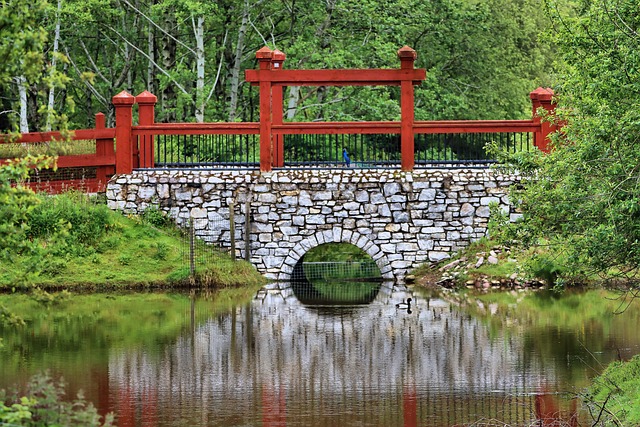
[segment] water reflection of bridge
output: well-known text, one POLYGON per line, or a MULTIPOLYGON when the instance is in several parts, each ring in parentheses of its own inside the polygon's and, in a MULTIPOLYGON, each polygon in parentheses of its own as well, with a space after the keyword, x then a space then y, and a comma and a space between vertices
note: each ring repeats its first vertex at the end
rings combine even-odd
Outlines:
POLYGON ((376 298, 368 305, 352 305, 341 308, 301 304, 291 286, 278 284, 259 292, 252 303, 229 314, 217 316, 185 333, 155 361, 142 351, 111 354, 110 359, 110 389, 128 389, 141 400, 153 389, 159 406, 154 416, 166 420, 180 416, 183 424, 292 426, 297 425, 344 425, 352 421, 364 425, 450 425, 468 423, 487 417, 487 407, 491 416, 513 425, 527 425, 533 416, 533 392, 543 380, 553 380, 554 373, 521 355, 518 337, 495 337, 477 321, 455 310, 443 300, 413 297, 416 303, 412 314, 397 310, 394 304, 410 295, 406 289, 382 285, 376 298))

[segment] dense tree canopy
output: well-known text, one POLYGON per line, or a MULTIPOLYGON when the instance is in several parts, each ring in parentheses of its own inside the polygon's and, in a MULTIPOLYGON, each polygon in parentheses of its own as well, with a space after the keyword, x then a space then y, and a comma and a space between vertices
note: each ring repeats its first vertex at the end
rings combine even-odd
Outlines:
POLYGON ((546 0, 553 25, 553 34, 564 64, 557 88, 559 118, 567 123, 554 139, 555 149, 551 154, 537 158, 529 181, 515 199, 522 201, 525 220, 520 229, 521 237, 528 237, 539 244, 541 236, 555 250, 557 262, 561 262, 569 272, 619 274, 627 278, 637 278, 640 261, 640 17, 637 0, 578 0, 570 7, 561 8, 558 1, 546 0))
MULTIPOLYGON (((11 49, 6 58, 16 58, 0 66, 0 91, 7 114, 16 124, 22 104, 31 130, 49 127, 52 121, 47 112, 56 110, 68 113, 73 127, 90 126, 95 112, 111 113, 110 97, 124 89, 135 95, 146 89, 159 96, 158 120, 257 120, 257 90, 244 82, 244 69, 256 67, 254 52, 264 45, 284 51, 288 57, 285 68, 399 67, 395 52, 406 43, 418 52, 417 66, 427 68, 428 78, 416 91, 417 119, 526 118, 530 114, 527 92, 547 83, 552 59, 548 42, 541 42, 537 34, 546 24, 538 0, 308 0, 221 0, 214 2, 198 0, 60 0, 56 3, 2 0, 0 49, 11 49), (17 83, 27 63, 34 63, 38 78, 24 74, 28 83, 17 83), (52 79, 55 72, 65 74, 70 80, 52 79), (20 87, 26 88, 27 98, 21 98, 20 87)), ((393 119, 399 116, 397 88, 295 88, 286 90, 287 118, 296 120, 393 119)))

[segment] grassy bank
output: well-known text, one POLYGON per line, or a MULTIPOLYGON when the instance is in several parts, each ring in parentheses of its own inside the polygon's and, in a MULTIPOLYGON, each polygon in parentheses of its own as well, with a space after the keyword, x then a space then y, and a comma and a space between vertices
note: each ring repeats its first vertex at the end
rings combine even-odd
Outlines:
POLYGON ((127 216, 110 210, 99 199, 73 193, 56 196, 37 195, 38 201, 30 211, 22 227, 26 244, 16 252, 4 251, 0 266, 0 289, 7 290, 36 287, 47 289, 67 289, 71 290, 164 287, 178 287, 193 285, 220 288, 262 284, 264 280, 248 262, 232 260, 229 255, 201 242, 196 243, 196 273, 194 277, 190 277, 190 259, 185 254, 188 244, 180 231, 159 210, 151 209, 143 216, 127 216))

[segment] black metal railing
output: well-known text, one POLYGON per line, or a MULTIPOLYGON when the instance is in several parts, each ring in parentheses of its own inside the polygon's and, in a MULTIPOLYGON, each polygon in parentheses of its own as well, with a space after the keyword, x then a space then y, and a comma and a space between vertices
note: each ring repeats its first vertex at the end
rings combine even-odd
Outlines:
MULTIPOLYGON (((279 136, 283 144, 273 143, 273 160, 282 159, 283 164, 274 166, 308 168, 333 168, 337 167, 368 168, 400 167, 401 157, 400 134, 366 134, 291 134, 279 136)), ((197 134, 193 135, 158 135, 154 137, 156 167, 258 167, 260 153, 259 134, 197 134)), ((434 165, 445 165, 468 164, 481 165, 495 163, 497 159, 487 150, 488 144, 494 144, 501 149, 509 152, 528 151, 534 149, 533 134, 529 132, 500 132, 490 133, 479 132, 475 133, 417 133, 414 139, 415 167, 426 167, 434 165)), ((141 150, 141 159, 144 154, 141 150)))
POLYGON ((310 135, 284 135, 284 166, 301 167, 378 167, 398 166, 400 162, 400 136, 396 134, 312 134, 310 135), (346 151, 347 160, 342 150, 346 151))
POLYGON ((194 135, 155 135, 155 167, 257 167, 259 163, 259 136, 252 134, 237 135, 229 134, 199 134, 194 135))
POLYGON ((495 163, 496 159, 487 149, 488 145, 494 143, 501 149, 512 153, 519 151, 530 151, 533 147, 533 134, 524 132, 504 132, 502 133, 449 133, 427 134, 416 134, 414 140, 415 162, 417 166, 440 164, 480 164, 495 163))

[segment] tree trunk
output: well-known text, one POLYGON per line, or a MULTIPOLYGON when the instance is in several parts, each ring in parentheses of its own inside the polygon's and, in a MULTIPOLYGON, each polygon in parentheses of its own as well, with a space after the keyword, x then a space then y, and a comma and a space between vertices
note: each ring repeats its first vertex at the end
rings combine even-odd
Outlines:
MULTIPOLYGON (((172 70, 175 64, 176 58, 176 43, 175 38, 170 36, 175 31, 175 18, 173 8, 171 8, 165 12, 164 27, 165 33, 163 37, 162 56, 163 68, 166 70, 172 70)), ((162 89, 161 97, 165 122, 176 122, 176 94, 172 83, 167 83, 166 87, 162 89)))
POLYGON ((291 120, 294 118, 297 110, 297 106, 300 98, 300 86, 291 86, 289 89, 289 98, 288 102, 286 115, 286 119, 291 120))
POLYGON ((196 93, 195 100, 196 112, 195 110, 196 121, 200 123, 204 122, 204 110, 206 101, 204 92, 205 78, 205 60, 204 37, 204 16, 200 16, 195 19, 192 17, 196 42, 196 93))
MULTIPOLYGON (((56 69, 57 55, 59 48, 60 30, 61 24, 60 20, 61 0, 58 0, 57 5, 56 21, 54 37, 53 50, 51 64, 50 75, 54 76, 56 69)), ((55 97, 55 89, 54 84, 50 83, 48 98, 45 131, 51 131, 52 127, 53 116, 55 97)))
POLYGON ((238 36, 234 58, 233 65, 230 74, 229 111, 228 120, 231 122, 235 121, 237 114, 237 109, 239 94, 240 78, 240 71, 242 56, 244 49, 244 42, 248 24, 249 16, 249 4, 247 0, 245 2, 242 19, 238 32, 238 36))
POLYGON ((18 86, 19 95, 20 113, 20 121, 19 128, 21 133, 29 133, 28 114, 28 110, 27 105, 28 101, 27 86, 26 78, 24 76, 20 76, 16 78, 16 82, 18 86))

